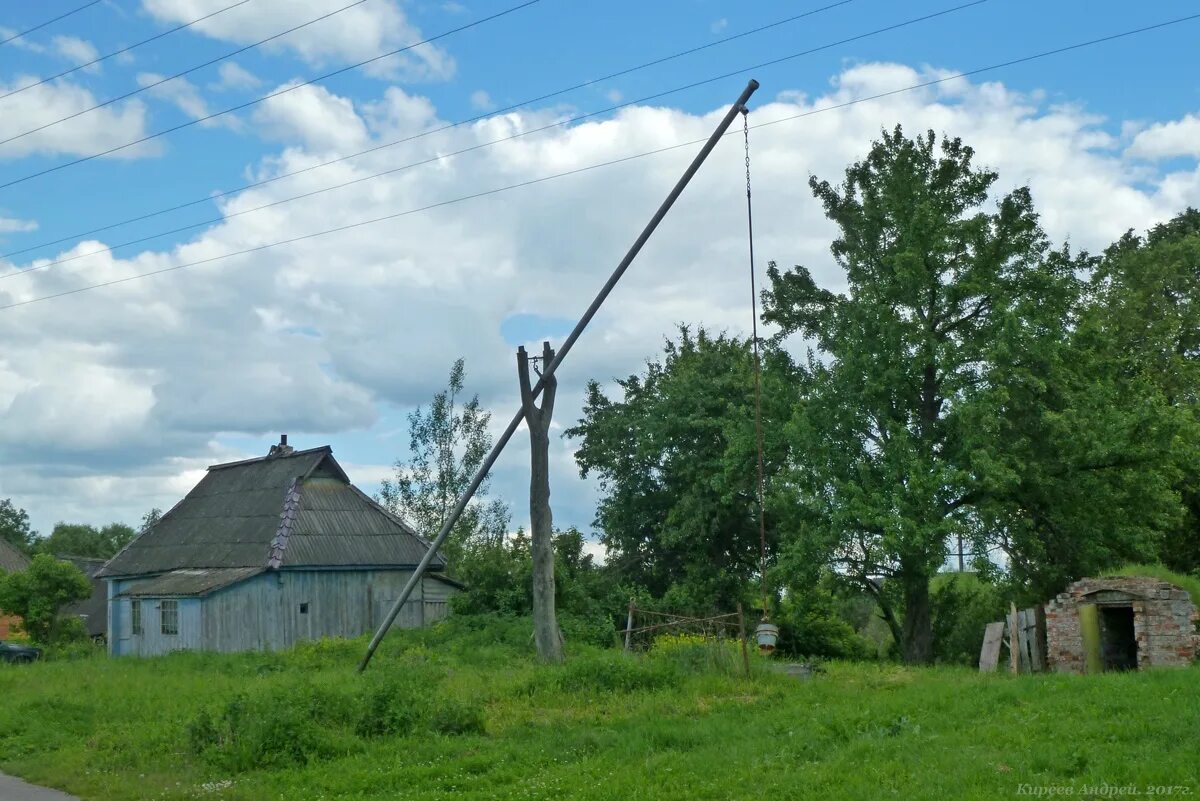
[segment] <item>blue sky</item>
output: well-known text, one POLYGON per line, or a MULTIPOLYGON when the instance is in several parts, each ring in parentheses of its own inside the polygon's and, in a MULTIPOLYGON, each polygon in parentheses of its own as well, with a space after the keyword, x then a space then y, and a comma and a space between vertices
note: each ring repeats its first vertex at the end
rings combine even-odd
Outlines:
MULTIPOLYGON (((591 4, 544 0, 535 5, 448 38, 444 43, 458 64, 454 80, 416 82, 449 121, 473 117, 485 110, 471 100, 480 91, 501 107, 830 4, 821 0, 810 3, 762 2, 752 4, 698 0, 591 4)), ((1197 12, 1194 4, 1177 0, 1145 6, 1114 2, 992 2, 754 72, 768 93, 778 86, 818 93, 846 62, 883 60, 969 69, 1197 12)), ((271 144, 242 132, 196 126, 158 140, 166 151, 161 158, 131 161, 97 160, 0 192, 0 208, 39 221, 39 230, 6 236, 5 251, 16 250, 243 184, 247 165, 272 150, 271 144), (121 184, 120 192, 95 192, 95 185, 121 184)), ((1200 24, 1194 22, 996 72, 1006 85, 1022 90, 1045 89, 1051 101, 1079 102, 1113 120, 1174 118, 1196 108, 1200 87, 1195 80, 1200 24)), ((557 98, 585 113, 609 107, 616 91, 624 102, 956 6, 956 2, 892 4, 859 0, 697 54, 557 98)), ((55 37, 77 37, 105 54, 169 28, 130 0, 107 0, 0 49, 0 75, 52 74, 80 63, 55 49, 55 37)), ((130 52, 132 62, 104 61, 97 72, 72 76, 103 100, 136 89, 138 74, 172 75, 238 48, 185 30, 130 52)), ((254 99, 287 80, 305 80, 345 65, 331 59, 317 66, 264 46, 228 60, 261 79, 262 84, 205 91, 211 112, 254 99)), ((517 3, 406 3, 405 13, 429 37, 517 3)), ((707 110, 729 100, 738 81, 730 79, 671 95, 662 101, 689 111, 707 110)), ((216 209, 208 204, 119 229, 122 242, 210 218, 216 209)), ((64 2, 9 5, 2 27, 21 31, 74 4, 64 2)), ((381 81, 354 70, 322 83, 344 96, 367 99, 379 93, 381 81)), ((60 156, 36 156, 0 164, 0 184, 66 160, 60 156)), ((167 103, 151 101, 149 133, 188 121, 190 116, 167 103)), ((202 88, 218 83, 218 64, 187 76, 202 88)), ((163 247, 189 236, 180 234, 154 241, 163 247)), ((294 13, 280 30, 311 18, 294 13)), ((208 12, 231 3, 215 0, 201 6, 208 12)), ((318 8, 331 10, 349 3, 331 0, 318 8)), ((33 251, 31 255, 52 254, 54 247, 33 251)))
MULTIPOLYGON (((543 337, 560 338, 678 172, 680 155, 622 168, 360 230, 344 239, 193 273, 182 272, 0 313, 0 331, 11 351, 0 358, 0 492, 26 505, 44 530, 59 518, 135 519, 141 507, 169 504, 208 461, 259 453, 287 426, 297 446, 330 443, 370 492, 387 463, 403 454, 406 413, 439 388, 454 357, 467 354, 469 376, 502 425, 512 412, 511 348, 543 337)), ((425 48, 323 81, 320 86, 154 139, 150 149, 128 150, 0 189, 0 253, 0 275, 62 257, 76 243, 40 244, 470 117, 830 4, 704 0, 588 3, 543 0, 425 48)), ((1185 139, 1200 106, 1200 19, 976 77, 959 89, 859 106, 838 123, 805 122, 764 133, 763 195, 779 200, 764 213, 766 256, 785 262, 822 260, 829 234, 803 196, 809 171, 835 176, 882 125, 952 126, 975 135, 982 155, 1002 169, 1004 185, 1027 182, 1042 192, 1050 235, 1097 247, 1125 227, 1143 227, 1195 197, 1196 155, 1185 139), (1095 210, 1079 205, 1063 154, 1070 154, 1098 185, 1086 193, 1095 210)), ((749 73, 661 97, 648 109, 633 109, 534 137, 530 150, 478 155, 416 175, 280 207, 279 212, 176 233, 116 251, 114 260, 55 266, 0 287, 25 286, 17 300, 168 265, 406 208, 703 135, 712 125, 701 118, 735 98, 749 73)), ((516 2, 367 0, 351 11, 46 131, 0 147, 0 184, 202 116, 509 8, 516 2)), ((817 102, 896 88, 906 79, 967 70, 1198 12, 1194 3, 993 1, 758 70, 757 121, 817 102)), ((645 258, 641 300, 626 295, 581 344, 577 367, 563 374, 577 398, 584 381, 635 371, 676 322, 704 322, 737 330, 748 313, 720 281, 695 281, 736 254, 736 173, 714 166, 645 258)), ((251 0, 215 18, 39 88, 0 99, 0 140, 124 93, 345 5, 351 0, 251 0)), ((518 130, 630 101, 953 7, 956 3, 852 1, 784 25, 533 105, 491 124, 518 130)), ((107 0, 0 48, 0 94, 228 5, 235 0, 107 0)), ((345 165, 344 180, 494 138, 498 129, 482 123, 345 165)), ((94 238, 111 245, 227 214, 240 200, 225 198, 106 232, 94 238)), ((577 480, 564 444, 555 485, 559 523, 589 526, 596 487, 577 480)), ((79 4, 74 0, 5 4, 0 28, 18 32, 79 4)), ((495 486, 522 519, 524 481, 519 446, 502 464, 495 486)), ((336 180, 319 171, 254 194, 252 206, 336 180)), ((579 409, 567 402, 557 419, 570 426, 579 409)))

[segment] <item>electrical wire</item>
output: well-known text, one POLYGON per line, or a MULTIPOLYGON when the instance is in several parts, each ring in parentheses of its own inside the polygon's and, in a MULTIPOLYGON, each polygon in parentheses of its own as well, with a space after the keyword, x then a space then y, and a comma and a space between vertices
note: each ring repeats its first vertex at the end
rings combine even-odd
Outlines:
MULTIPOLYGON (((0 141, 0 146, 75 118, 95 110, 103 108, 204 68, 253 49, 286 35, 334 16, 362 4, 368 0, 355 0, 350 3, 316 18, 219 56, 121 95, 109 99, 87 108, 0 141)), ((116 149, 91 156, 53 168, 49 171, 111 153, 123 148, 116 149)), ((35 177, 43 172, 12 182, 18 183, 31 177, 35 177)), ((121 147, 132 146, 135 142, 121 147)))
MULTIPOLYGON (((550 181, 648 157, 703 143, 706 139, 695 139, 652 150, 446 200, 370 219, 347 224, 278 241, 155 270, 28 299, 0 306, 0 311, 4 311, 189 268, 374 224, 550 181)), ((1200 13, 1183 17, 1073 44, 949 75, 923 82, 756 124, 748 128, 759 129, 816 115, 1004 68, 1198 19, 1200 13)), ((740 134, 737 130, 728 132, 726 136, 740 134)))
POLYGON ((855 0, 840 0, 834 3, 692 48, 563 88, 492 111, 460 120, 423 132, 376 145, 369 148, 246 184, 233 189, 214 192, 195 199, 87 230, 78 232, 9 252, 0 254, 0 258, 9 258, 43 248, 110 230, 215 200, 339 163, 469 124, 498 116, 514 110, 654 66, 741 38, 770 29, 850 3, 855 0))
MULTIPOLYGON (((221 222, 228 219, 259 211, 421 166, 444 160, 590 118, 767 67, 910 25, 980 4, 987 0, 975 0, 969 3, 812 48, 768 61, 611 106, 601 110, 585 113, 448 153, 444 153, 418 161, 265 204, 148 235, 95 250, 63 257, 0 276, 0 280, 43 269, 162 237, 221 222)), ((399 141, 409 141, 428 135, 428 131, 399 141)))
POLYGON ((252 0, 237 0, 239 1, 219 9, 203 16, 159 33, 135 43, 93 59, 87 63, 81 64, 34 82, 9 91, 4 94, 0 94, 0 100, 7 98, 94 65, 113 57, 129 52, 139 47, 195 25, 234 8, 244 5, 252 0))
POLYGON ((11 35, 7 38, 0 40, 0 45, 4 45, 50 25, 53 23, 69 17, 101 2, 103 0, 91 0, 91 1, 51 19, 27 29, 11 35))
MULTIPOLYGON (((0 189, 11 187, 44 175, 115 153, 160 137, 251 106, 358 68, 399 54, 502 17, 540 2, 540 0, 527 0, 517 5, 427 38, 365 60, 283 88, 260 97, 159 131, 115 147, 70 161, 0 184, 0 189)), ((122 96, 40 127, 1 141, 0 146, 74 117, 174 79, 185 72, 158 81, 122 96)), ((367 0, 358 0, 350 5, 338 10, 342 11, 367 0)), ((325 16, 332 16, 336 11, 325 16)))

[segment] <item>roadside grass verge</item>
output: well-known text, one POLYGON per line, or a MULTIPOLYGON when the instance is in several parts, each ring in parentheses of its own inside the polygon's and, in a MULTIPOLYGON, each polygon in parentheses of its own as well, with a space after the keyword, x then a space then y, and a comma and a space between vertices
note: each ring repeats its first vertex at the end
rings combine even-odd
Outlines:
POLYGON ((391 635, 365 677, 353 673, 363 641, 324 641, 281 654, 176 654, 156 659, 53 662, 0 670, 0 770, 99 801, 208 798, 231 799, 669 799, 847 798, 982 799, 1016 797, 1020 786, 1073 788, 1076 796, 1087 786, 1185 787, 1200 794, 1200 669, 1078 677, 981 675, 964 669, 909 669, 889 664, 833 664, 811 681, 797 681, 757 663, 751 680, 739 676, 740 660, 701 658, 687 646, 636 657, 592 648, 574 648, 566 666, 537 666, 532 656, 527 621, 465 619, 426 630, 391 635))

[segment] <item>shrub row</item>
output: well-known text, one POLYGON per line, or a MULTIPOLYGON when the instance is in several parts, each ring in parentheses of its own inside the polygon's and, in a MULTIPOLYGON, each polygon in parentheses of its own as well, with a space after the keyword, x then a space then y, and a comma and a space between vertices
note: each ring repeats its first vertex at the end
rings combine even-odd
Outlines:
POLYGON ((481 706, 450 696, 432 684, 421 684, 416 675, 408 674, 373 676, 353 690, 299 683, 273 689, 260 695, 238 694, 216 708, 204 709, 188 723, 186 734, 191 751, 217 767, 235 773, 255 769, 307 763, 346 755, 361 749, 364 739, 386 736, 484 734, 487 719, 481 706))

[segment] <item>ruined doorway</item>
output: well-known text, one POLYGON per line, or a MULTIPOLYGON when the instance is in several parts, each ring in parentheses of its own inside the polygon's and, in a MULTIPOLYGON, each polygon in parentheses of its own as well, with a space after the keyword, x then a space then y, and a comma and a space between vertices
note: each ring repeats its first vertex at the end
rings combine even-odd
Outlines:
POLYGON ((1104 671, 1113 671, 1136 670, 1138 665, 1133 606, 1102 606, 1099 610, 1101 656, 1104 671))

